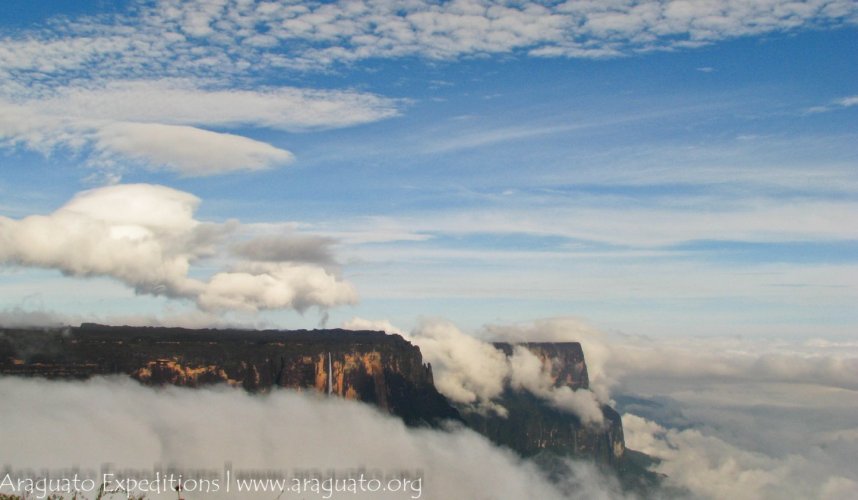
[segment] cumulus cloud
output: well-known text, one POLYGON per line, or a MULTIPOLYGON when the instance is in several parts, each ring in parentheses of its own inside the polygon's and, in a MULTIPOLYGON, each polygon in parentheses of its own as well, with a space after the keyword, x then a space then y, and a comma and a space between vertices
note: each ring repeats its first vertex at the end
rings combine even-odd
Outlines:
MULTIPOLYGON (((283 477, 305 471, 326 474, 363 469, 393 475, 403 472, 422 479, 419 498, 481 498, 514 499, 535 497, 556 500, 586 493, 589 498, 624 498, 615 484, 588 464, 568 462, 565 482, 553 483, 535 465, 493 445, 477 434, 461 428, 446 431, 406 428, 401 421, 362 403, 285 391, 253 396, 231 388, 195 390, 170 387, 159 390, 143 387, 129 380, 97 379, 86 382, 56 382, 0 377, 0 395, 4 400, 0 438, 5 445, 4 464, 14 469, 67 469, 73 466, 99 471, 106 462, 115 469, 151 471, 158 466, 222 474, 226 462, 236 471, 276 471, 283 477)), ((333 498, 418 498, 417 490, 382 494, 334 494, 333 498)), ((252 497, 272 497, 269 491, 252 497)), ((229 498, 238 498, 234 486, 229 498)))
POLYGON ((291 309, 302 311, 314 306, 324 308, 357 302, 357 295, 352 285, 342 280, 333 269, 289 260, 261 262, 242 260, 234 262, 205 280, 193 277, 192 266, 199 260, 220 255, 228 237, 241 227, 237 222, 207 223, 193 218, 200 199, 188 193, 157 185, 136 184, 105 187, 82 192, 50 215, 34 215, 17 220, 0 216, 0 262, 14 265, 55 269, 75 277, 108 276, 134 288, 137 292, 193 300, 201 308, 208 311, 232 310, 291 309))
POLYGON ((115 164, 120 159, 131 160, 150 167, 165 167, 190 176, 210 175, 241 170, 258 170, 291 163, 293 156, 289 151, 244 136, 206 129, 201 127, 266 127, 293 131, 342 127, 384 119, 397 114, 397 102, 374 95, 349 91, 327 91, 293 88, 279 88, 255 91, 206 89, 190 81, 173 79, 162 81, 115 81, 100 85, 66 87, 38 92, 34 95, 0 98, 0 139, 8 145, 18 145, 48 154, 59 148, 90 154, 90 161, 98 165, 115 164))
POLYGON ((357 294, 353 287, 325 269, 314 265, 285 263, 246 263, 236 266, 233 271, 214 274, 198 298, 199 305, 207 310, 232 309, 245 309, 251 311, 263 309, 294 309, 302 311, 312 306, 326 308, 344 304, 354 304, 357 300, 357 294))

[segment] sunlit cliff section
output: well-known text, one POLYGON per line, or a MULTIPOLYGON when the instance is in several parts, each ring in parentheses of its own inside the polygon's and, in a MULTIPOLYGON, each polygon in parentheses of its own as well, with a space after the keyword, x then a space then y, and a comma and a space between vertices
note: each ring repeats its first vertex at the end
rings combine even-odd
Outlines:
POLYGON ((192 330, 173 328, 119 327, 85 324, 80 327, 57 330, 0 329, 0 373, 10 375, 81 379, 99 375, 125 374, 147 385, 175 385, 191 387, 222 384, 243 388, 252 392, 269 391, 277 387, 316 392, 371 403, 384 411, 401 417, 409 424, 436 424, 445 419, 459 420, 459 414, 435 388, 430 366, 424 364, 419 349, 397 335, 389 335, 379 332, 357 332, 342 330, 290 331, 192 330))
MULTIPOLYGON (((52 379, 84 379, 104 375, 126 375, 146 385, 211 386, 220 384, 258 393, 284 388, 307 392, 323 397, 338 397, 372 404, 383 412, 400 417, 406 424, 438 426, 444 421, 457 421, 524 456, 554 455, 587 458, 622 469, 626 453, 620 416, 608 406, 601 406, 602 424, 584 424, 577 416, 528 391, 510 387, 495 401, 506 410, 505 415, 474 412, 455 406, 435 388, 431 366, 424 363, 420 349, 398 335, 370 331, 320 330, 307 331, 193 330, 175 328, 119 327, 85 324, 77 328, 51 329, 26 329, 0 328, 0 375, 41 377, 52 379)), ((522 343, 538 359, 555 387, 586 391, 589 385, 586 363, 580 343, 522 343)), ((494 344, 496 348, 510 356, 516 348, 510 344, 494 344)))

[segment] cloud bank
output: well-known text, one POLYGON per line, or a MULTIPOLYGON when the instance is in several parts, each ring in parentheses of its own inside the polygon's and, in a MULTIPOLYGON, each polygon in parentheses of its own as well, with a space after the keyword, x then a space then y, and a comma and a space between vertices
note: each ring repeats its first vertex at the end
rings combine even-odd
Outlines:
POLYGON ((519 325, 487 325, 479 334, 535 340, 579 340, 583 344, 594 389, 601 394, 610 393, 622 415, 628 448, 642 451, 662 460, 654 469, 668 476, 667 484, 688 491, 695 498, 777 499, 790 496, 822 499, 849 498, 858 493, 858 475, 850 466, 858 457, 855 451, 858 407, 858 344, 850 341, 722 338, 653 338, 603 333, 577 318, 552 318, 519 325))
MULTIPOLYGON (((551 482, 531 463, 492 445, 480 436, 464 428, 445 431, 406 428, 401 421, 365 404, 283 390, 259 397, 229 388, 195 390, 170 387, 157 390, 123 379, 96 379, 86 382, 54 382, 0 377, 0 396, 4 401, 0 439, 4 444, 4 464, 16 469, 67 469, 73 466, 98 470, 107 462, 117 469, 152 470, 154 466, 222 472, 227 461, 236 470, 330 473, 363 469, 392 475, 401 472, 422 476, 420 493, 411 490, 385 494, 334 494, 332 498, 480 498, 513 499, 536 497, 557 500, 584 493, 590 498, 623 498, 615 484, 588 464, 568 462, 567 480, 559 484, 551 482)), ((226 498, 271 498, 278 493, 237 496, 234 489, 226 498)), ((306 498, 325 498, 324 494, 307 494, 306 498)))
MULTIPOLYGON (((627 446, 660 459, 653 469, 667 475, 665 490, 654 492, 654 498, 773 499, 795 496, 812 499, 850 498, 858 492, 858 477, 853 466, 858 457, 858 399, 854 382, 858 343, 823 339, 754 341, 737 338, 659 339, 602 333, 577 318, 552 318, 524 324, 486 326, 476 335, 523 341, 583 341, 592 376, 605 382, 622 413, 627 446)), ((246 468, 413 468, 424 471, 424 498, 467 497, 516 498, 535 492, 548 498, 624 498, 612 481, 579 464, 569 463, 569 483, 552 484, 531 464, 495 448, 469 431, 453 429, 446 432, 405 429, 399 421, 380 415, 373 407, 282 391, 259 398, 225 388, 201 391, 174 388, 154 390, 120 379, 71 383, 1 378, 0 395, 6 403, 0 436, 13 452, 9 459, 17 466, 67 467, 71 463, 97 466, 106 460, 129 467, 151 468, 154 462, 222 469, 224 459, 246 468), (65 425, 79 431, 66 436, 65 425), (493 481, 473 481, 484 474, 493 481)), ((420 348, 427 360, 440 358, 448 366, 434 365, 439 386, 441 371, 448 370, 453 389, 472 399, 496 390, 485 382, 498 377, 480 356, 480 344, 464 341, 449 323, 435 322, 420 334, 433 340, 420 348), (476 352, 472 366, 459 366, 456 351, 467 349, 476 352)), ((509 383, 538 392, 543 371, 525 355, 510 362, 509 383)), ((350 320, 349 327, 394 330, 387 321, 350 320)))
MULTIPOLYGON (((446 340, 445 355, 454 360, 456 344, 468 345, 475 360, 479 358, 477 337, 508 341, 581 341, 585 352, 592 389, 622 412, 627 448, 642 451, 660 460, 652 469, 667 476, 666 490, 654 493, 657 498, 750 499, 774 499, 790 497, 817 499, 850 498, 858 494, 858 476, 851 464, 858 460, 858 384, 858 345, 855 341, 721 338, 655 338, 603 333, 579 318, 547 318, 523 324, 486 325, 465 343, 448 332, 434 334, 435 342, 446 340)), ((479 393, 492 394, 483 380, 496 380, 495 369, 475 369, 486 361, 468 365, 466 356, 460 365, 452 361, 442 367, 450 371, 453 390, 471 389, 463 394, 474 400, 479 393)), ((538 380, 543 376, 536 365, 526 357, 517 359, 512 381, 538 380)), ((426 349, 415 334, 415 339, 428 361, 440 347, 428 342, 426 349)), ((361 328, 389 326, 389 322, 359 321, 361 328)), ((539 388, 520 381, 521 386, 538 394, 539 388)))
MULTIPOLYGON (((339 277, 334 266, 308 262, 285 255, 257 260, 250 258, 228 260, 207 279, 199 279, 194 265, 205 259, 212 259, 223 254, 231 236, 242 229, 238 222, 206 223, 193 218, 200 200, 191 194, 158 185, 130 184, 105 187, 82 192, 50 215, 34 215, 17 220, 0 216, 0 263, 19 266, 56 269, 67 275, 78 277, 108 276, 134 288, 137 293, 192 300, 204 311, 287 309, 302 311, 314 306, 322 309, 356 302, 357 295, 353 286, 339 277)), ((252 247, 256 244, 251 240, 244 245, 252 247)))

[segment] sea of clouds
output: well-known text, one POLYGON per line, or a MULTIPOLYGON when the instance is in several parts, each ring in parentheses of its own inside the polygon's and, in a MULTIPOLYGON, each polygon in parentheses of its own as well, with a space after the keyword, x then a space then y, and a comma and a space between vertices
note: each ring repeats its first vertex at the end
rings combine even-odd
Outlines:
MULTIPOLYGON (((485 348, 488 340, 579 340, 583 345, 593 386, 592 399, 610 401, 622 413, 627 446, 660 459, 652 470, 666 475, 664 490, 651 493, 656 498, 848 498, 858 496, 858 475, 852 465, 858 457, 858 343, 817 340, 769 341, 728 338, 658 339, 605 334, 574 318, 553 318, 525 324, 487 326, 468 335, 447 321, 427 320, 405 336, 420 346, 426 360, 432 362, 439 388, 455 401, 490 406, 504 384, 515 384, 556 404, 551 389, 541 384, 539 371, 527 370, 527 356, 514 360, 493 357, 485 348)), ((222 471, 227 464, 236 469, 256 471, 352 471, 363 468, 394 474, 401 470, 421 474, 421 498, 635 498, 619 488, 616 479, 583 462, 568 461, 564 481, 549 480, 535 464, 493 444, 466 428, 413 429, 370 406, 305 392, 279 391, 259 397, 223 387, 201 390, 144 387, 123 378, 101 378, 83 382, 62 382, 0 377, 2 465, 16 469, 66 469, 72 466, 99 469, 108 463, 120 469, 152 470, 156 466, 222 471)), ((345 326, 355 328, 377 327, 397 332, 393 324, 355 318, 345 326)), ((384 498, 409 498, 412 492, 390 492, 384 498)), ((341 493, 334 498, 361 498, 361 494, 341 493)), ((362 493, 367 498, 379 498, 379 493, 362 493)))

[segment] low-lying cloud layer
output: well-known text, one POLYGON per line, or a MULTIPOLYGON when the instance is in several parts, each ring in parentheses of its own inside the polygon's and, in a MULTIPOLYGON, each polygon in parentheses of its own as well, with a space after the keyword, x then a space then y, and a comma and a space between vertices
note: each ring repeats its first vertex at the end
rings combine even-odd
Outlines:
MULTIPOLYGON (((858 344, 852 341, 779 339, 766 342, 733 338, 659 339, 602 333, 576 318, 553 318, 525 324, 486 326, 471 337, 447 322, 429 321, 405 336, 418 345, 435 370, 437 385, 459 402, 489 402, 499 387, 490 382, 511 383, 540 394, 544 372, 526 355, 507 360, 507 368, 493 353, 483 352, 484 338, 512 341, 582 341, 592 379, 622 413, 627 445, 661 460, 652 469, 667 475, 666 490, 654 492, 655 498, 748 499, 806 498, 819 500, 849 498, 858 494, 858 478, 853 465, 858 459, 858 389, 855 385, 858 344)), ((4 400, 0 437, 12 466, 67 467, 71 464, 98 467, 106 460, 125 467, 150 468, 156 463, 222 469, 224 460, 247 469, 351 469, 362 466, 384 470, 419 469, 424 473, 423 498, 606 498, 626 498, 611 480, 580 464, 569 463, 569 483, 552 484, 531 464, 494 447, 469 431, 409 430, 369 406, 284 391, 257 398, 228 388, 199 391, 175 388, 153 390, 119 379, 72 383, 0 378, 0 397, 4 400)), ((354 329, 378 329, 401 333, 390 322, 357 319, 345 325, 354 329)))
MULTIPOLYGON (((653 338, 603 333, 577 318, 552 318, 521 324, 486 325, 466 342, 450 334, 443 350, 415 334, 412 338, 435 368, 439 350, 452 359, 457 345, 471 346, 471 352, 458 363, 439 364, 437 382, 443 388, 443 369, 450 371, 452 392, 470 387, 472 400, 480 393, 491 394, 491 386, 476 381, 496 380, 495 369, 478 370, 479 363, 467 364, 467 358, 479 359, 478 338, 511 341, 580 341, 583 346, 593 391, 622 412, 627 447, 647 453, 660 460, 653 470, 667 475, 666 485, 677 489, 661 492, 671 499, 682 491, 694 498, 774 499, 792 497, 819 499, 838 499, 858 496, 858 475, 852 466, 858 458, 858 344, 853 341, 719 338, 653 338)), ((389 322, 352 321, 355 327, 391 329, 389 322)), ((514 370, 512 380, 527 372, 537 379, 541 376, 532 364, 529 370, 520 365, 514 370)))
MULTIPOLYGON (((342 280, 332 262, 308 262, 309 250, 297 258, 287 254, 261 259, 246 251, 239 261, 227 255, 230 241, 241 229, 239 222, 207 223, 193 218, 200 200, 191 194, 158 185, 137 184, 112 186, 82 192, 50 215, 34 215, 17 220, 0 216, 0 264, 56 269, 73 277, 108 276, 134 288, 137 293, 192 300, 204 311, 283 309, 305 310, 311 307, 325 308, 357 302, 357 294, 352 285, 342 280), (216 258, 222 267, 206 278, 198 278, 194 265, 203 260, 216 258)), ((315 252, 326 258, 330 257, 327 240, 315 240, 315 252)), ((254 248, 254 240, 243 242, 243 248, 254 248)), ((297 239, 299 247, 308 241, 305 235, 297 239)), ((287 242, 287 235, 278 237, 287 242)))
MULTIPOLYGON (((277 477, 287 477, 301 470, 323 475, 366 469, 392 475, 402 472, 423 479, 419 489, 381 493, 333 493, 333 498, 422 498, 426 499, 469 498, 517 499, 524 498, 562 499, 584 494, 589 498, 622 498, 614 483, 587 464, 570 462, 565 482, 553 484, 531 463, 522 460, 465 428, 446 431, 408 429, 400 421, 364 404, 283 390, 264 396, 252 396, 240 390, 226 388, 199 390, 174 388, 150 389, 126 379, 98 379, 87 382, 52 382, 0 377, 0 396, 4 400, 0 438, 4 448, 3 465, 18 470, 68 469, 74 466, 99 471, 106 462, 119 470, 152 470, 156 466, 209 471, 221 476, 227 462, 236 471, 277 471, 277 477)), ((220 498, 274 498, 279 492, 237 495, 234 485, 231 493, 220 498)), ((331 498, 324 494, 305 493, 304 498, 331 498)), ((174 491, 164 495, 146 495, 151 498, 174 496, 174 491)))

